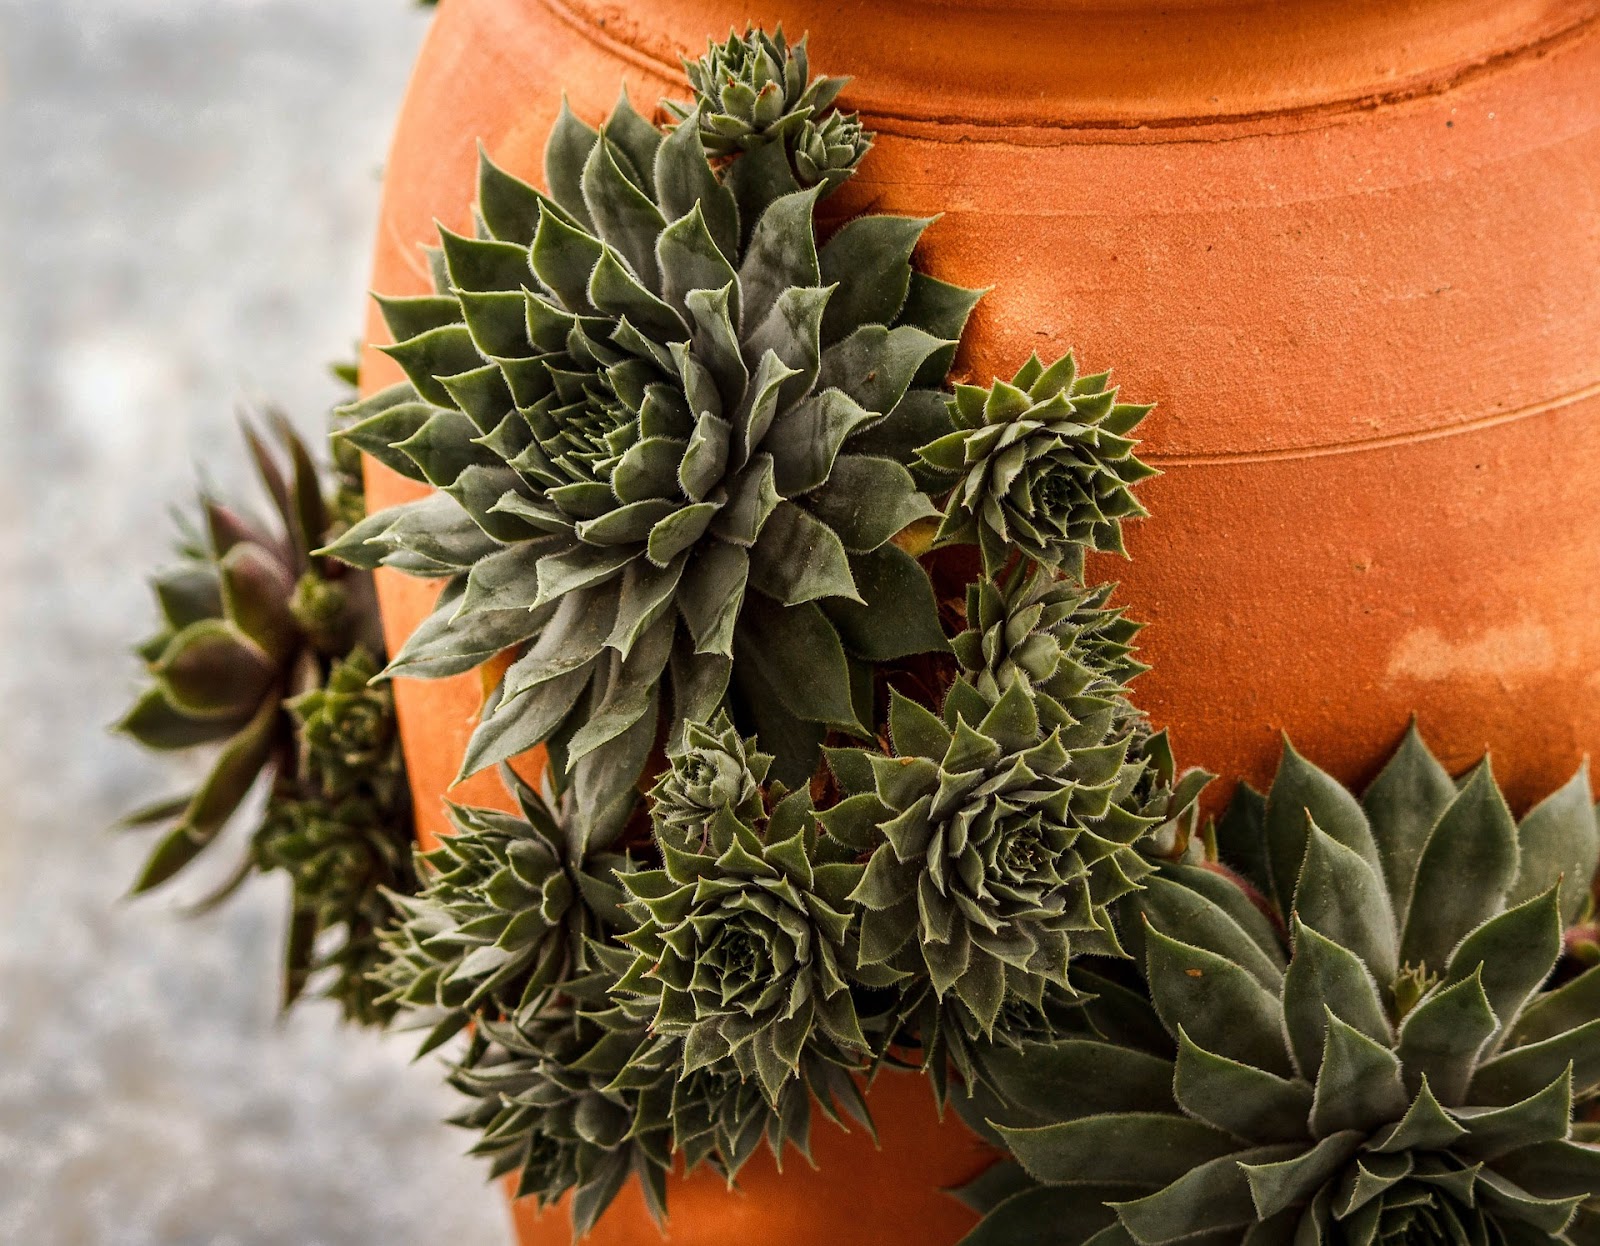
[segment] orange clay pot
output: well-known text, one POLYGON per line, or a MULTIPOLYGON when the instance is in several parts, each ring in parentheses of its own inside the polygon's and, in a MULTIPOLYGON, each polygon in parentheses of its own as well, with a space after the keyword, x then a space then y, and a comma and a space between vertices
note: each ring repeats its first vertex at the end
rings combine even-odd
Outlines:
MULTIPOLYGON (((479 140, 502 166, 538 181, 544 140, 565 91, 581 117, 602 118, 625 83, 638 107, 684 91, 677 58, 746 19, 810 34, 813 66, 856 78, 843 98, 879 136, 875 150, 829 208, 943 216, 926 234, 919 263, 945 280, 997 288, 980 303, 956 372, 980 381, 1074 346, 1087 370, 1114 366, 1129 399, 1160 403, 1143 428, 1146 457, 1166 473, 1141 492, 1155 517, 1130 529, 1131 563, 1100 561, 1091 573, 1123 580, 1121 596, 1146 621, 1139 697, 1188 763, 1264 783, 1277 761, 1280 731, 1347 782, 1364 782, 1414 711, 1445 762, 1463 767, 1489 745, 1512 802, 1523 805, 1566 779, 1600 732, 1600 0, 787 0, 444 0, 407 97, 388 171, 373 287, 390 295, 423 292, 434 219, 467 230, 479 140)), ((680 1184, 672 1241, 951 1243, 965 1222, 926 1196, 972 1166, 971 1142, 954 1124, 935 1130, 924 1099, 895 1091, 881 1153, 819 1135, 821 1174, 755 1172, 735 1196, 697 1178, 680 1184)), ((399 682, 400 712, 426 837, 442 828, 437 802, 459 760, 481 692, 472 676, 438 683, 399 682)), ((380 586, 392 644, 426 613, 429 586, 383 573, 380 586)), ((635 1203, 622 1202, 595 1241, 657 1242, 635 1203)), ((373 466, 368 488, 373 507, 401 500, 414 487, 373 466)), ((363 385, 387 385, 399 371, 369 348, 363 385)), ((495 778, 479 776, 457 798, 504 801, 495 778)))

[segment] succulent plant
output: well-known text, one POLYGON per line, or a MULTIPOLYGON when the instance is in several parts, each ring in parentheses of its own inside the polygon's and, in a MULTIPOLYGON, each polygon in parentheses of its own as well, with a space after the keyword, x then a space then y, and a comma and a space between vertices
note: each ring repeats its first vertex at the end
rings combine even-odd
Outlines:
POLYGON ((1148 514, 1132 493, 1133 486, 1157 473, 1134 456, 1135 440, 1128 436, 1151 407, 1117 402, 1117 389, 1107 387, 1108 373, 1080 376, 1071 352, 1047 366, 1035 354, 1010 381, 996 380, 989 389, 960 384, 948 406, 956 429, 918 449, 925 463, 952 483, 936 541, 978 545, 990 573, 1005 565, 1014 552, 1080 580, 1086 550, 1124 552, 1121 522, 1148 514))
POLYGON ((650 811, 657 837, 679 849, 704 851, 709 842, 711 821, 724 810, 749 825, 764 817, 763 787, 772 759, 758 750, 755 738, 743 739, 722 711, 708 724, 692 722, 685 724, 683 745, 671 755, 668 766, 650 793, 650 811))
POLYGON ((391 915, 385 892, 404 894, 415 888, 409 843, 409 799, 390 690, 367 685, 377 671, 377 662, 359 647, 345 659, 334 662, 324 685, 285 703, 294 721, 300 759, 294 783, 278 777, 251 846, 254 864, 260 871, 283 870, 291 878, 293 905, 284 969, 292 998, 313 975, 331 969, 326 995, 336 999, 350 1018, 364 1024, 385 1024, 394 1013, 369 973, 384 959, 378 934, 391 915), (321 932, 340 930, 341 934, 331 945, 321 932))
POLYGON ((306 445, 281 417, 273 424, 283 458, 248 427, 246 440, 277 516, 275 526, 255 523, 215 499, 202 498, 203 532, 187 531, 179 547, 181 563, 154 578, 162 628, 138 648, 152 681, 118 726, 145 747, 169 752, 215 746, 216 758, 197 791, 138 810, 126 820, 132 827, 168 826, 133 887, 143 893, 169 881, 216 841, 257 785, 267 786, 266 807, 240 863, 202 907, 222 901, 257 870, 284 869, 293 881, 283 994, 285 1005, 298 996, 311 976, 328 969, 326 989, 355 1021, 383 1019, 365 972, 377 956, 375 931, 387 912, 377 888, 409 887, 410 807, 387 694, 364 689, 382 646, 370 578, 312 552, 343 530, 350 500, 344 489, 329 494, 306 445))
POLYGON ((848 78, 810 77, 805 37, 790 46, 780 26, 772 34, 750 28, 742 36, 732 32, 722 45, 710 39, 706 54, 697 61, 683 61, 695 98, 689 103, 666 102, 667 111, 682 123, 694 119, 707 152, 716 157, 754 151, 772 145, 787 149, 801 186, 824 185, 825 193, 850 176, 871 145, 872 135, 864 132, 856 116, 831 110, 848 78))
POLYGON ((627 873, 621 879, 635 926, 619 938, 634 954, 610 990, 625 1012, 644 1021, 654 1044, 671 1045, 680 1079, 705 1068, 755 1082, 775 1110, 783 1090, 799 1076, 803 1056, 821 1057, 850 1067, 868 1050, 847 978, 852 917, 848 897, 862 876, 862 867, 846 859, 832 861, 819 843, 807 791, 784 795, 758 829, 726 805, 707 820, 704 841, 679 845, 674 835, 658 839, 663 867, 627 873))
POLYGON ((889 716, 894 755, 851 749, 831 750, 828 757, 845 799, 817 816, 832 837, 871 858, 851 898, 862 907, 861 960, 927 974, 936 996, 955 995, 980 1033, 990 1034, 1008 999, 1039 1003, 1047 985, 1068 986, 1068 962, 1076 955, 1120 950, 1108 906, 1135 888, 1152 867, 1137 846, 1160 823, 1123 807, 1145 770, 1143 760, 1129 755, 1130 736, 1111 737, 1117 704, 1100 698, 1079 698, 1079 719, 1045 731, 1034 698, 1021 682, 1012 683, 992 702, 963 678, 950 689, 941 718, 895 692, 889 716))
POLYGON ((343 658, 334 661, 324 682, 285 703, 297 723, 302 775, 326 797, 335 798, 352 792, 380 777, 387 787, 397 787, 404 782, 403 764, 398 760, 398 734, 391 689, 372 683, 379 670, 377 661, 359 645, 343 658))
POLYGON ((914 448, 949 425, 937 392, 975 294, 914 273, 907 259, 927 222, 882 216, 851 220, 819 250, 812 216, 818 190, 800 190, 790 174, 731 190, 747 154, 714 171, 691 119, 665 137, 622 101, 599 134, 564 110, 545 150, 548 197, 483 161, 478 195, 483 237, 444 236, 435 296, 382 301, 398 343, 389 350, 411 379, 363 402, 344 438, 440 494, 368 518, 335 547, 340 558, 449 580, 437 610, 390 666, 397 674, 455 674, 510 646, 521 646, 467 752, 467 773, 547 741, 601 840, 621 832, 661 721, 705 720, 724 705, 775 754, 774 775, 796 786, 812 774, 827 729, 862 731, 851 671, 945 644, 926 573, 891 538, 934 510, 908 470, 914 448))
POLYGON ((977 688, 992 701, 1015 681, 1030 690, 1039 706, 1042 721, 1051 726, 1065 726, 1073 720, 1069 708, 1080 695, 1116 695, 1147 667, 1135 658, 1133 640, 1143 626, 1127 618, 1124 610, 1106 606, 1114 585, 1085 588, 1036 566, 1020 565, 996 580, 985 577, 970 584, 967 594, 967 628, 951 642, 959 662, 977 688))
POLYGON ((473 1103, 450 1121, 479 1135, 471 1153, 491 1160, 491 1179, 516 1173, 515 1197, 533 1197, 542 1206, 570 1192, 569 1210, 575 1239, 587 1234, 631 1176, 637 1176, 647 1207, 659 1222, 666 1216, 666 1175, 673 1161, 665 1120, 653 1122, 641 1114, 638 1093, 611 1085, 623 1071, 637 1039, 606 1028, 589 1015, 588 1008, 603 1007, 603 991, 591 977, 566 982, 561 997, 518 1019, 502 1021, 486 1018, 479 1021, 465 1054, 452 1068, 448 1082, 473 1103))
POLYGON ((1000 1115, 1001 1135, 1040 1186, 1009 1193, 967 1243, 1299 1244, 1591 1243, 1600 1241, 1600 1150, 1575 1135, 1573 1104, 1600 1089, 1600 970, 1550 986, 1564 933, 1600 858, 1600 837, 1585 771, 1516 824, 1484 763, 1456 783, 1412 732, 1361 800, 1288 748, 1266 800, 1246 792, 1233 807, 1223 843, 1255 848, 1227 868, 1168 863, 1125 908, 1125 930, 1141 971, 1128 986, 1110 985, 1085 1008, 1082 1035, 996 1059, 990 1073, 1014 1106, 1000 1115))
POLYGON ((758 1077, 744 1078, 733 1064, 709 1065, 686 1073, 682 1039, 643 1042, 629 1058, 627 1068, 614 1085, 638 1089, 640 1131, 664 1128, 670 1133, 673 1153, 681 1159, 686 1173, 707 1164, 731 1182, 763 1142, 780 1166, 791 1147, 809 1159, 813 1110, 840 1127, 849 1128, 852 1123, 871 1132, 871 1117, 855 1077, 860 1071, 813 1052, 801 1053, 797 1075, 785 1081, 772 1099, 758 1077))
POLYGON ((430 851, 418 854, 418 875, 423 885, 417 895, 392 897, 400 919, 383 935, 389 955, 378 974, 390 1000, 429 1030, 419 1054, 431 1051, 474 1021, 506 1019, 512 1024, 529 1024, 571 980, 587 972, 586 939, 624 922, 617 876, 627 866, 623 856, 585 850, 584 830, 569 795, 561 795, 553 809, 540 793, 507 768, 502 772, 522 811, 520 816, 487 809, 450 805, 446 813, 455 831, 430 851))

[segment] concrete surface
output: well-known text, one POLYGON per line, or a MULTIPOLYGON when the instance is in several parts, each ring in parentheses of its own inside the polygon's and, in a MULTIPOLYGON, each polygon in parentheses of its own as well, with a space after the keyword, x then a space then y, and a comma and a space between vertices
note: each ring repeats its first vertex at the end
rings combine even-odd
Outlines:
POLYGON ((364 277, 384 144, 427 15, 402 0, 0 0, 0 792, 0 1242, 33 1245, 489 1246, 506 1240, 505 1215, 477 1163, 460 1157, 467 1137, 437 1123, 453 1103, 432 1065, 409 1066, 410 1042, 343 1030, 327 1004, 274 1017, 275 965, 284 897, 276 885, 258 886, 213 917, 185 922, 172 910, 203 878, 139 903, 119 900, 149 841, 109 834, 117 813, 178 786, 159 764, 104 733, 138 681, 126 647, 153 623, 142 576, 169 544, 165 507, 189 489, 195 462, 235 487, 248 478, 233 426, 238 402, 273 397, 310 433, 336 390, 322 366, 348 350, 362 323, 364 277))

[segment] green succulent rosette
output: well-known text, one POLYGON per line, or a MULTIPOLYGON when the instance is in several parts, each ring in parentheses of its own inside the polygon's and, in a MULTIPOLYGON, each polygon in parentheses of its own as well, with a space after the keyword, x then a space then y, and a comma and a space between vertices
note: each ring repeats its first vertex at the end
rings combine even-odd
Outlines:
POLYGON ((917 447, 950 427, 938 391, 975 294, 915 273, 908 259, 927 221, 869 215, 849 222, 819 247, 813 213, 820 188, 798 186, 784 144, 768 144, 713 167, 693 117, 664 135, 623 101, 598 133, 564 110, 546 148, 547 195, 482 162, 476 239, 444 233, 433 296, 381 301, 398 344, 388 349, 411 379, 360 403, 344 438, 410 478, 438 486, 436 496, 370 517, 336 546, 340 558, 446 580, 439 606, 389 667, 394 674, 434 676, 460 672, 513 645, 520 649, 467 751, 466 773, 546 742, 602 840, 621 833, 661 722, 705 721, 723 707, 774 754, 773 775, 795 786, 809 779, 828 730, 865 731, 856 695, 867 665, 946 646, 926 572, 891 539, 908 525, 936 513, 908 469, 917 447))
POLYGON ((489 1160, 491 1179, 515 1174, 515 1198, 533 1197, 541 1207, 570 1194, 569 1211, 575 1239, 586 1235, 631 1177, 636 1177, 647 1207, 659 1224, 666 1218, 666 1178, 673 1160, 666 1122, 641 1113, 639 1093, 616 1086, 639 1037, 618 1033, 593 1018, 594 1010, 604 1011, 604 984, 590 975, 566 982, 561 997, 516 1020, 480 1019, 463 1056, 452 1066, 448 1083, 471 1102, 449 1122, 477 1134, 470 1153, 489 1160))
POLYGON ((1124 609, 1107 606, 1115 585, 1105 584, 1087 588, 1055 576, 1039 566, 1022 564, 996 579, 984 577, 973 582, 967 590, 966 629, 953 639, 952 648, 971 681, 986 698, 995 700, 1014 683, 1020 683, 1034 696, 1044 723, 1063 726, 1073 721, 1072 707, 1084 694, 1118 696, 1147 666, 1136 659, 1134 640, 1143 626, 1126 617, 1124 609))
POLYGON ((708 154, 722 157, 775 145, 788 150, 793 170, 802 186, 822 185, 828 191, 850 176, 870 147, 873 136, 862 129, 858 117, 831 108, 848 79, 810 76, 805 38, 790 46, 780 26, 771 34, 753 28, 741 36, 732 32, 722 45, 709 40, 706 54, 696 61, 682 62, 695 95, 691 103, 666 102, 667 111, 681 123, 694 119, 708 154))
MULTIPOLYGON (((610 990, 625 1012, 645 1022, 653 1044, 671 1048, 679 1079, 706 1068, 756 1083, 775 1109, 785 1088, 800 1076, 803 1058, 827 1059, 847 1067, 859 1065, 869 1046, 858 1019, 849 980, 853 919, 849 896, 862 877, 862 867, 820 842, 807 791, 784 795, 758 829, 726 805, 707 821, 704 842, 679 846, 674 835, 658 837, 663 867, 624 874, 625 908, 636 924, 620 938, 633 955, 610 990)), ((648 1050, 640 1056, 646 1066, 662 1063, 648 1050)))
POLYGON ((1137 442, 1128 435, 1152 408, 1117 401, 1117 389, 1108 386, 1109 373, 1080 376, 1071 352, 1046 367, 1035 355, 1009 382, 997 380, 988 388, 959 384, 949 407, 956 429, 918 450, 927 467, 949 481, 949 492, 936 541, 979 545, 987 571, 994 573, 1016 553, 1081 580, 1083 555, 1090 550, 1124 553, 1122 523, 1148 514, 1132 493, 1134 485, 1158 473, 1133 455, 1137 442))
POLYGON ((845 798, 817 816, 832 837, 869 856, 865 874, 850 898, 861 907, 861 962, 926 976, 936 998, 955 997, 967 1030, 990 1038, 1008 1000, 1041 1007, 1047 987, 1069 989, 1068 964, 1076 956, 1121 951, 1109 906, 1135 889, 1153 867, 1138 845, 1164 821, 1126 807, 1146 768, 1146 759, 1130 752, 1131 735, 1112 736, 1116 704, 1104 701, 1069 727, 1044 730, 1036 704, 1021 684, 1014 684, 992 703, 963 678, 953 685, 940 716, 895 693, 890 713, 892 756, 861 750, 830 750, 829 761, 845 798))
POLYGON ((335 798, 381 780, 387 798, 395 798, 404 779, 392 691, 388 686, 372 683, 379 671, 378 663, 366 649, 358 646, 332 664, 328 676, 321 684, 285 703, 297 723, 302 775, 326 797, 335 798))
POLYGON ((275 523, 261 524, 213 498, 201 499, 202 528, 184 531, 178 564, 153 579, 162 626, 137 648, 151 681, 117 727, 146 748, 175 753, 211 747, 216 756, 196 791, 140 809, 124 820, 132 828, 165 827, 134 886, 135 893, 153 889, 172 879, 219 839, 257 787, 267 786, 265 808, 236 867, 201 907, 218 904, 258 871, 284 870, 292 880, 282 999, 287 1007, 317 974, 351 1020, 381 1022, 386 1014, 366 976, 379 954, 375 935, 387 912, 378 889, 406 890, 412 883, 409 860, 410 808, 388 694, 364 689, 382 645, 370 577, 313 552, 345 531, 353 499, 343 480, 326 483, 303 440, 279 417, 272 426, 281 451, 249 427, 244 433, 264 490, 272 500, 275 523))
POLYGON ((758 750, 755 738, 744 739, 723 712, 708 724, 692 722, 685 724, 683 743, 670 757, 668 766, 650 792, 650 813, 657 837, 680 848, 704 850, 709 842, 711 821, 720 814, 727 813, 752 826, 765 815, 763 788, 773 758, 758 750))
POLYGON ((1516 823, 1484 763, 1456 782, 1412 732, 1361 800, 1288 748, 1266 799, 1244 790, 1215 832, 1229 868, 1168 863, 1125 907, 1125 938, 1136 955, 1133 974, 1110 963, 1077 979, 1091 994, 1079 1036, 995 1057, 989 1072, 1011 1107, 985 1109, 1035 1184, 1008 1170, 987 1177, 977 1195, 996 1206, 966 1244, 1325 1244, 1332 1246, 1582 1243, 1600 1242, 1600 1155, 1591 1128, 1574 1124, 1574 1104, 1600 1090, 1600 970, 1553 981, 1566 925, 1581 908, 1600 853, 1600 833, 1585 771, 1516 823))
POLYGON ((575 814, 570 794, 557 795, 554 805, 507 767, 502 774, 522 813, 449 805, 446 810, 454 832, 417 858, 420 892, 391 897, 398 916, 384 935, 387 957, 377 976, 393 1005, 404 1010, 412 1027, 428 1029, 419 1054, 431 1051, 476 1021, 505 1019, 512 1024, 530 1023, 575 978, 589 972, 588 940, 625 924, 618 875, 629 867, 623 855, 587 850, 586 827, 575 814))

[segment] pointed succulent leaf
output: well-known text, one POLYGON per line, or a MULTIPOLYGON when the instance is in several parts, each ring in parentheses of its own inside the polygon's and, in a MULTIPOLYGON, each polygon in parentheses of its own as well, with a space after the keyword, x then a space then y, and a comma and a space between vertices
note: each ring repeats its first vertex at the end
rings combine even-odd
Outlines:
POLYGON ((1323 1058, 1315 1079, 1314 1098, 1308 1122, 1314 1137, 1321 1139, 1349 1130, 1367 1131, 1401 1117, 1409 1104, 1402 1078, 1402 1060, 1386 1045, 1378 1043, 1341 1021, 1330 1012, 1326 1013, 1327 1029, 1323 1058))
POLYGON ((1279 767, 1267 797, 1265 826, 1275 898, 1284 912, 1293 905, 1312 823, 1329 837, 1358 854, 1375 872, 1382 869, 1369 823, 1355 797, 1329 775, 1304 759, 1286 739, 1279 767))
POLYGON ((1147 950, 1149 983, 1156 1010, 1171 1032, 1180 1026, 1206 1049, 1269 1073, 1287 1077, 1293 1072, 1282 1042, 1279 1002, 1248 973, 1225 958, 1170 937, 1153 928, 1148 933, 1147 950))
POLYGON ((1405 913, 1422 853, 1437 821, 1455 798, 1456 788, 1449 775, 1427 747, 1413 721, 1400 746, 1362 797, 1362 806, 1374 829, 1395 913, 1405 913))
POLYGON ((1502 907, 1518 874, 1516 826, 1485 762, 1478 767, 1434 828, 1420 859, 1410 902, 1405 914, 1401 953, 1404 962, 1443 969, 1459 942, 1502 907))
POLYGON ((1600 859, 1600 823, 1591 799, 1588 766, 1584 764, 1566 785, 1540 802, 1522 821, 1517 829, 1518 869, 1516 881, 1507 898, 1507 904, 1517 904, 1534 898, 1559 881, 1561 920, 1571 925, 1581 917, 1590 896, 1596 861, 1600 859))
POLYGON ((1312 1088, 1299 1078, 1284 1078, 1200 1048, 1180 1029, 1178 1057, 1170 1094, 1185 1113, 1235 1136, 1268 1142, 1303 1140, 1313 1105, 1312 1088))
POLYGON ((1304 924, 1336 943, 1355 952, 1380 982, 1392 981, 1398 969, 1398 950, 1394 917, 1381 875, 1361 855, 1332 838, 1313 822, 1310 826, 1305 853, 1295 892, 1294 912, 1304 924))

